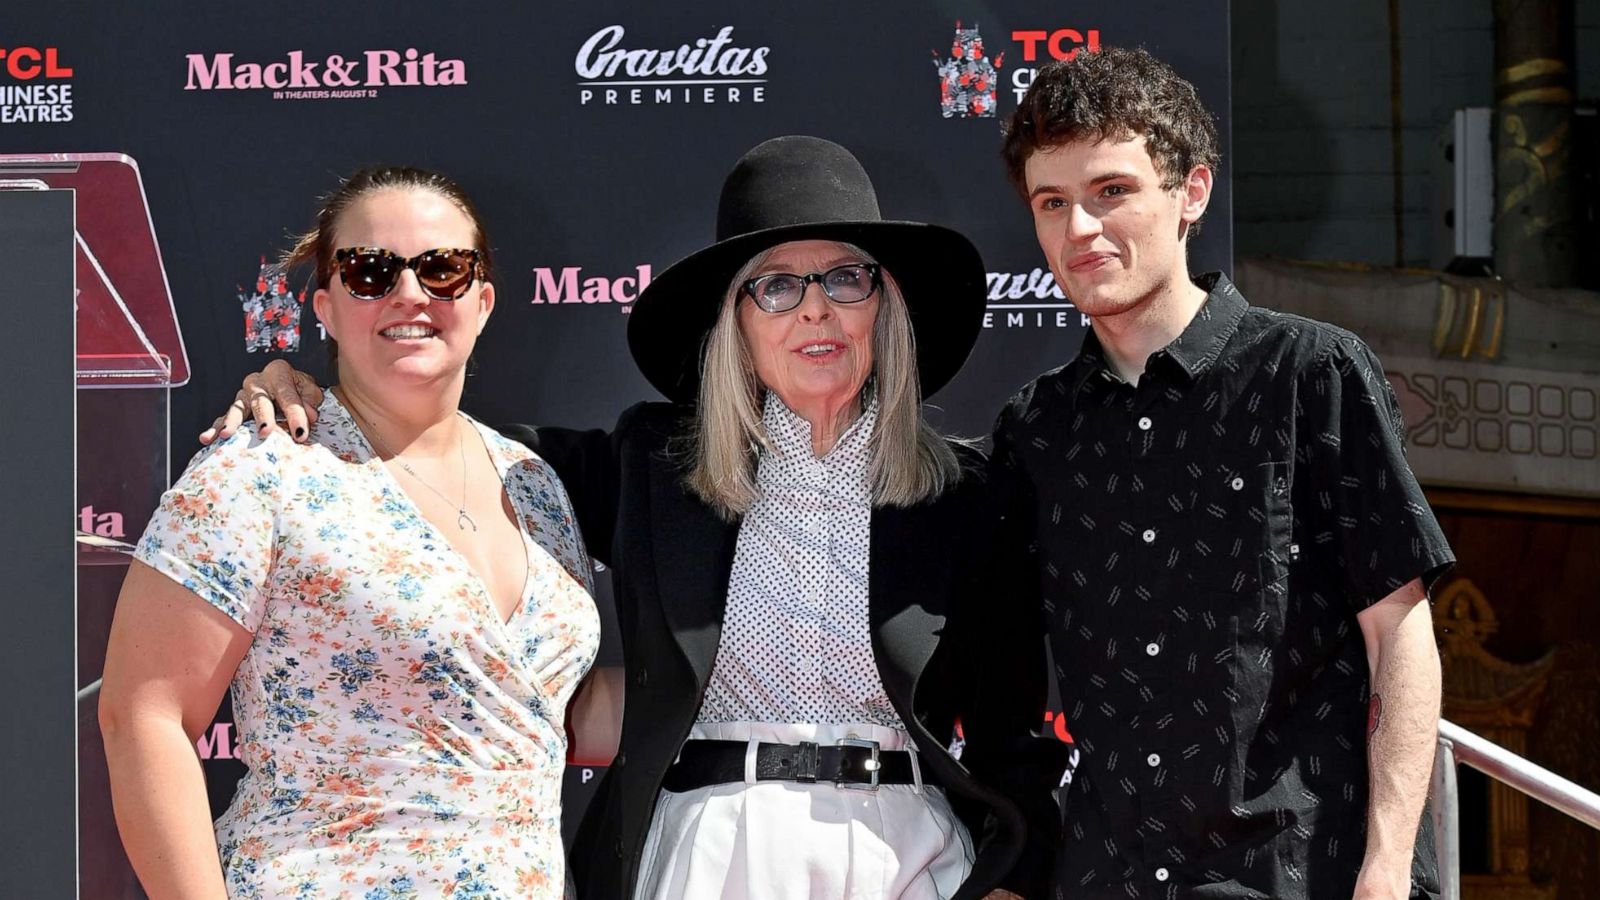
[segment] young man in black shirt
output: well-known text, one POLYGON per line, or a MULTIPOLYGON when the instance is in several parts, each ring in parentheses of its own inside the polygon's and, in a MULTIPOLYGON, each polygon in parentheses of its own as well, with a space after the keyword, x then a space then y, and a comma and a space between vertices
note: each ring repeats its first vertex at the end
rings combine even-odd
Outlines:
POLYGON ((1056 897, 1400 898, 1433 890, 1432 860, 1423 852, 1413 880, 1413 848, 1427 793, 1439 708, 1440 674, 1426 590, 1454 559, 1404 456, 1400 411, 1376 357, 1354 334, 1330 325, 1251 306, 1220 272, 1190 277, 1185 250, 1206 209, 1218 160, 1215 124, 1188 82, 1142 50, 1108 49, 1042 68, 1009 124, 1003 154, 1059 285, 1093 324, 1077 358, 1027 385, 1003 411, 995 431, 995 475, 1016 524, 1037 550, 1038 581, 1065 711, 1083 757, 1067 798, 1065 839, 1056 865, 1056 897))

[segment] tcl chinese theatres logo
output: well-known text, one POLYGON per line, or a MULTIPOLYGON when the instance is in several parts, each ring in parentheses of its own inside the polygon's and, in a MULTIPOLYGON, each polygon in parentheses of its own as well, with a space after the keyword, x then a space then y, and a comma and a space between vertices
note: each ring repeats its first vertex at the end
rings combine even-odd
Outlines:
POLYGON ((62 63, 59 47, 14 46, 0 48, 0 102, 0 124, 23 123, 65 123, 73 120, 73 85, 67 80, 74 76, 73 68, 62 63))
POLYGON ((1052 30, 1014 30, 1011 34, 1012 40, 1021 45, 1021 55, 1024 65, 1013 71, 1011 80, 1014 95, 1019 102, 1033 82, 1038 65, 1042 64, 1044 54, 1055 60, 1067 61, 1076 57, 1079 52, 1098 52, 1101 46, 1101 35, 1098 29, 1081 30, 1069 28, 1052 30))

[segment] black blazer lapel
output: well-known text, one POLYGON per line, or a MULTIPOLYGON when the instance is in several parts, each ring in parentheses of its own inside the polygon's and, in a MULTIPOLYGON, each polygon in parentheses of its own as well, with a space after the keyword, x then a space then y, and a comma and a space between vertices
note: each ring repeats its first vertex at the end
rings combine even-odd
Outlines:
POLYGON ((659 602, 673 636, 697 676, 699 688, 708 682, 719 644, 737 535, 737 524, 724 521, 682 485, 682 467, 658 453, 650 457, 651 525, 654 535, 654 557, 659 602))
POLYGON ((909 710, 916 683, 938 647, 952 597, 953 557, 961 548, 950 546, 950 525, 941 514, 943 503, 906 508, 884 507, 874 509, 871 523, 869 589, 872 629, 877 641, 880 674, 890 695, 902 698, 909 710))

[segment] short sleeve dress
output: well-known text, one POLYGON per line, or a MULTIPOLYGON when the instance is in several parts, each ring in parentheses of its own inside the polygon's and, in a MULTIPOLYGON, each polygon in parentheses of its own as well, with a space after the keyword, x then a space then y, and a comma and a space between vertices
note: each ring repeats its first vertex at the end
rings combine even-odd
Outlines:
POLYGON ((533 453, 477 423, 521 525, 529 567, 521 602, 509 620, 502 620, 481 580, 410 500, 330 391, 306 445, 294 444, 280 430, 262 441, 248 429, 197 456, 161 503, 138 546, 137 558, 186 587, 255 635, 230 685, 246 774, 215 830, 230 898, 414 898, 561 897, 565 879, 560 823, 566 704, 596 655, 600 625, 592 597, 592 571, 567 495, 552 469, 533 453))

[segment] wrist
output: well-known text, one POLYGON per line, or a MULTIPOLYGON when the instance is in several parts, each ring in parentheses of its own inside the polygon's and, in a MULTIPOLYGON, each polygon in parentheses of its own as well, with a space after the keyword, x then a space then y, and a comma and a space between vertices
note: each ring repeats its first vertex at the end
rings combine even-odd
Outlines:
POLYGON ((1411 884, 1409 860, 1404 864, 1376 865, 1370 858, 1363 866, 1359 875, 1353 896, 1358 900, 1406 900, 1410 895, 1411 884))

